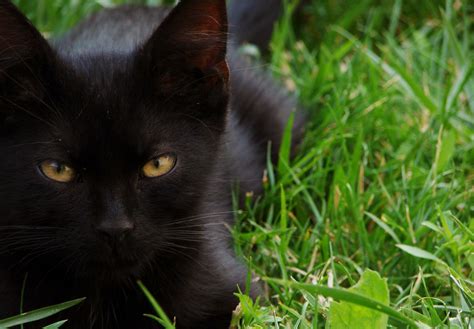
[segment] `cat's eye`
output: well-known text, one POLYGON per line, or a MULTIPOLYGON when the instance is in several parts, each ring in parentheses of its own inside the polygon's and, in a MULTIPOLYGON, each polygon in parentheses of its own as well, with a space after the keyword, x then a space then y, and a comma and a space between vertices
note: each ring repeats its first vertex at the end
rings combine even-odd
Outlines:
POLYGON ((152 178, 157 178, 165 175, 171 172, 174 168, 176 164, 177 160, 176 155, 169 153, 168 154, 164 154, 151 160, 142 168, 142 172, 145 177, 152 178))
POLYGON ((76 178, 76 173, 74 169, 67 165, 58 161, 52 160, 47 160, 42 162, 39 166, 39 168, 44 175, 48 178, 54 181, 62 183, 68 183, 72 181, 76 178))

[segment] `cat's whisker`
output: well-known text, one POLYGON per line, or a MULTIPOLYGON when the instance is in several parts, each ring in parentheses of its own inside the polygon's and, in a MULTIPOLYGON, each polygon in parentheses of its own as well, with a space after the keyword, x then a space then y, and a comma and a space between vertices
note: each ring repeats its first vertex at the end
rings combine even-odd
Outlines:
MULTIPOLYGON (((166 236, 173 238, 184 237, 188 236, 189 237, 197 237, 202 239, 200 240, 206 240, 210 238, 206 235, 206 231, 202 230, 202 227, 195 226, 197 227, 186 227, 178 229, 169 229, 164 232, 166 232, 166 236)), ((225 226, 221 226, 222 230, 227 232, 229 228, 225 226)))
MULTIPOLYGON (((70 253, 59 261, 52 267, 43 275, 43 278, 38 281, 38 285, 41 286, 42 283, 46 280, 48 275, 65 263, 70 262, 70 260, 75 258, 78 253, 79 252, 75 251, 71 253, 70 253)), ((72 263, 71 261, 70 265, 72 263)), ((68 272, 67 270, 66 273, 68 272)))
MULTIPOLYGON (((4 75, 25 91, 28 92, 29 96, 34 98, 42 104, 48 109, 52 111, 58 118, 62 119, 62 115, 60 111, 56 108, 47 104, 40 98, 33 93, 29 92, 28 88, 24 86, 11 76, 5 71, 1 73, 4 75)), ((50 95, 48 90, 43 83, 38 77, 33 70, 18 52, 16 52, 14 47, 8 49, 15 55, 16 59, 19 59, 22 64, 22 66, 26 68, 34 79, 38 82, 42 89, 46 94, 51 101, 52 99, 50 95)))
POLYGON ((197 231, 195 230, 193 231, 181 229, 180 230, 176 229, 178 230, 167 230, 166 233, 172 233, 168 235, 175 237, 179 234, 186 234, 190 236, 196 236, 200 237, 204 235, 205 233, 202 231, 197 231))
POLYGON ((45 142, 37 142, 25 143, 12 145, 7 147, 8 148, 16 148, 25 146, 38 145, 47 145, 54 144, 58 141, 55 140, 51 140, 53 141, 45 142))
POLYGON ((19 232, 25 231, 28 230, 64 230, 66 229, 62 227, 50 226, 44 226, 24 225, 9 225, 7 226, 0 226, 0 230, 19 230, 19 232))
MULTIPOLYGON (((26 110, 25 108, 9 99, 6 97, 2 96, 1 98, 5 101, 9 103, 13 106, 24 112, 30 116, 40 121, 53 128, 53 129, 57 129, 53 122, 51 122, 42 117, 38 116, 30 111, 26 110)), ((38 100, 44 105, 51 110, 57 115, 59 115, 59 111, 54 110, 41 100, 32 94, 29 95, 31 95, 38 100)), ((7 75, 9 74, 4 74, 7 75)))
POLYGON ((56 130, 58 128, 51 122, 50 122, 47 120, 38 116, 37 115, 18 104, 3 96, 0 96, 0 98, 7 102, 11 105, 24 112, 30 116, 42 122, 47 125, 56 130))
POLYGON ((205 270, 207 270, 205 265, 202 263, 198 261, 193 257, 185 252, 181 250, 176 249, 173 247, 163 247, 160 249, 163 253, 164 252, 171 254, 183 256, 185 258, 196 264, 200 267, 205 270))
MULTIPOLYGON (((195 237, 179 236, 175 236, 173 239, 173 240, 181 243, 185 242, 187 243, 191 242, 196 243, 201 243, 209 239, 206 237, 202 237, 202 239, 198 239, 195 237)), ((184 245, 182 249, 194 249, 185 246, 184 245)))
POLYGON ((14 235, 9 235, 5 236, 1 235, 0 246, 4 246, 6 245, 10 246, 15 244, 19 244, 24 245, 27 243, 34 242, 50 242, 52 236, 50 235, 22 235, 16 234, 14 235))
POLYGON ((175 242, 169 241, 162 241, 160 244, 160 246, 163 246, 175 248, 182 250, 187 250, 198 251, 198 249, 194 247, 185 246, 175 242))
POLYGON ((165 232, 169 232, 173 233, 181 231, 192 232, 199 234, 202 234, 205 230, 206 229, 218 229, 220 228, 228 230, 230 225, 229 224, 229 223, 222 222, 206 223, 202 223, 196 222, 198 223, 190 223, 185 225, 164 227, 165 232))
POLYGON ((6 241, 8 243, 4 244, 4 240, 0 246, 0 248, 4 248, 8 251, 13 251, 25 249, 26 250, 29 248, 35 247, 39 247, 43 244, 41 243, 49 242, 45 239, 39 239, 31 240, 33 239, 28 240, 24 239, 20 239, 20 240, 13 241, 9 243, 6 241))
POLYGON ((74 252, 69 253, 55 264, 55 265, 48 270, 38 282, 36 285, 41 286, 43 282, 47 279, 48 275, 65 263, 69 263, 68 270, 66 270, 66 274, 67 273, 69 272, 69 268, 74 264, 74 261, 70 262, 71 259, 76 259, 77 257, 80 253, 76 251, 72 251, 74 252))
POLYGON ((63 247, 54 240, 54 233, 58 232, 57 228, 51 229, 51 227, 47 228, 39 229, 36 227, 31 227, 19 225, 20 226, 2 227, 0 229, 0 256, 11 254, 17 252, 25 253, 24 257, 12 265, 17 266, 23 263, 29 258, 33 259, 53 251, 63 249, 63 247))
POLYGON ((59 251, 56 249, 52 249, 50 250, 43 250, 42 252, 38 252, 33 254, 27 255, 17 262, 17 266, 26 267, 27 267, 35 261, 43 257, 48 257, 55 253, 53 252, 59 251))
POLYGON ((214 222, 209 222, 203 223, 197 222, 197 223, 193 221, 194 222, 188 222, 183 224, 185 225, 180 225, 172 226, 172 228, 175 227, 185 229, 192 228, 207 227, 211 227, 228 226, 228 223, 224 221, 214 222))
POLYGON ((75 276, 77 272, 77 271, 74 270, 80 267, 79 265, 81 262, 80 257, 80 253, 76 251, 70 254, 69 257, 65 257, 65 261, 63 261, 69 263, 65 269, 65 271, 66 275, 70 274, 74 274, 72 275, 75 276))
POLYGON ((218 219, 221 217, 219 216, 205 216, 207 217, 202 217, 186 220, 187 221, 173 222, 167 223, 160 226, 162 228, 174 227, 178 227, 183 225, 197 223, 201 225, 214 223, 216 224, 220 224, 224 221, 209 222, 205 222, 205 220, 213 220, 218 219))
POLYGON ((179 220, 193 218, 200 216, 215 215, 231 214, 237 212, 235 211, 232 210, 228 211, 214 212, 201 214, 185 217, 180 218, 176 219, 179 220))
POLYGON ((37 251, 28 253, 22 257, 22 258, 11 264, 10 269, 17 267, 23 266, 27 266, 33 262, 35 260, 39 258, 50 254, 56 251, 63 250, 64 250, 61 246, 55 245, 47 247, 44 246, 46 245, 42 245, 37 251))
POLYGON ((168 225, 175 225, 183 223, 190 221, 193 221, 205 219, 212 218, 220 216, 228 215, 237 213, 237 211, 226 211, 224 212, 219 212, 213 213, 203 214, 187 217, 182 218, 175 220, 172 222, 163 225, 161 226, 166 227, 168 225))

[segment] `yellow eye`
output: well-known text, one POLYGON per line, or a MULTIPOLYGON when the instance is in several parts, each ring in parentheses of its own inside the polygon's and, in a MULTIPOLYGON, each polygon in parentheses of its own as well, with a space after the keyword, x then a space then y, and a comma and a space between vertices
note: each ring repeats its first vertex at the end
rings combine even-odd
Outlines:
POLYGON ((70 167, 63 163, 53 160, 46 160, 39 165, 40 169, 43 174, 48 178, 54 181, 62 183, 68 183, 74 180, 76 176, 76 173, 74 169, 70 167))
POLYGON ((177 160, 175 155, 171 154, 165 154, 153 159, 146 164, 142 169, 143 175, 149 178, 155 178, 163 176, 167 174, 173 170, 176 164, 177 160))

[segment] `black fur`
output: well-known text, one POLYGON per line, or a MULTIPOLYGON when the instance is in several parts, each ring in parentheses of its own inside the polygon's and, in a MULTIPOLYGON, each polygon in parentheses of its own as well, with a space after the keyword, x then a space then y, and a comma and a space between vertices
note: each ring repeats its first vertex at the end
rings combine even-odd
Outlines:
POLYGON ((278 19, 281 15, 283 10, 282 0, 233 0, 230 4, 230 9, 229 25, 236 42, 241 43, 245 42, 255 44, 265 51, 268 46, 272 35, 274 26, 278 19))
MULTIPOLYGON (((175 317, 179 328, 227 328, 237 301, 233 294, 238 288, 245 289, 247 270, 234 255, 229 229, 233 219, 231 197, 233 182, 239 182, 241 191, 260 193, 268 140, 273 142, 273 154, 277 152, 286 120, 296 105, 270 79, 230 51, 230 78, 225 64, 227 25, 224 0, 183 0, 173 12, 165 8, 123 7, 97 13, 50 46, 9 1, 0 0, 0 246, 0 318, 17 314, 20 309, 21 286, 27 272, 24 310, 31 310, 80 297, 87 297, 86 302, 59 317, 69 319, 68 328, 158 328, 157 324, 141 315, 152 311, 135 283, 139 278, 149 288, 171 318, 175 317), (75 182, 64 184, 45 179, 36 167, 40 162, 50 158, 72 165, 80 174, 75 182), (169 175, 155 179, 141 177, 140 169, 150 158, 171 151, 179 157, 176 167, 169 175), (97 228, 103 223, 133 222, 133 232, 120 242, 103 238, 97 228)), ((258 287, 251 286, 251 295, 258 295, 258 287)), ((301 132, 299 123, 295 130, 297 138, 301 132)))

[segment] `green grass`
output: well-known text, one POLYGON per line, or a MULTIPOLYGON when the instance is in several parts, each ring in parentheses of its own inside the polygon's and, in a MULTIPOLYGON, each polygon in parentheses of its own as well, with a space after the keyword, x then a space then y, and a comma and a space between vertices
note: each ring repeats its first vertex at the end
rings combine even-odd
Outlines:
MULTIPOLYGON (((245 328, 320 328, 325 327, 332 299, 378 308, 359 296, 352 296, 345 288, 354 286, 366 269, 372 269, 387 279, 390 295, 389 326, 403 328, 414 322, 420 327, 465 328, 474 326, 474 301, 472 268, 474 264, 474 26, 474 3, 468 0, 444 1, 419 0, 415 2, 398 0, 360 1, 313 0, 293 22, 291 12, 294 2, 287 0, 287 10, 275 33, 269 60, 275 76, 297 95, 310 114, 305 140, 296 159, 288 163, 287 150, 282 148, 278 169, 269 165, 264 196, 239 211, 234 234, 237 250, 265 286, 265 295, 256 305, 242 294, 242 304, 234 320, 235 326, 245 328)), ((16 0, 43 31, 53 34, 61 33, 88 12, 100 8, 99 4, 125 1, 44 1, 16 0)))

